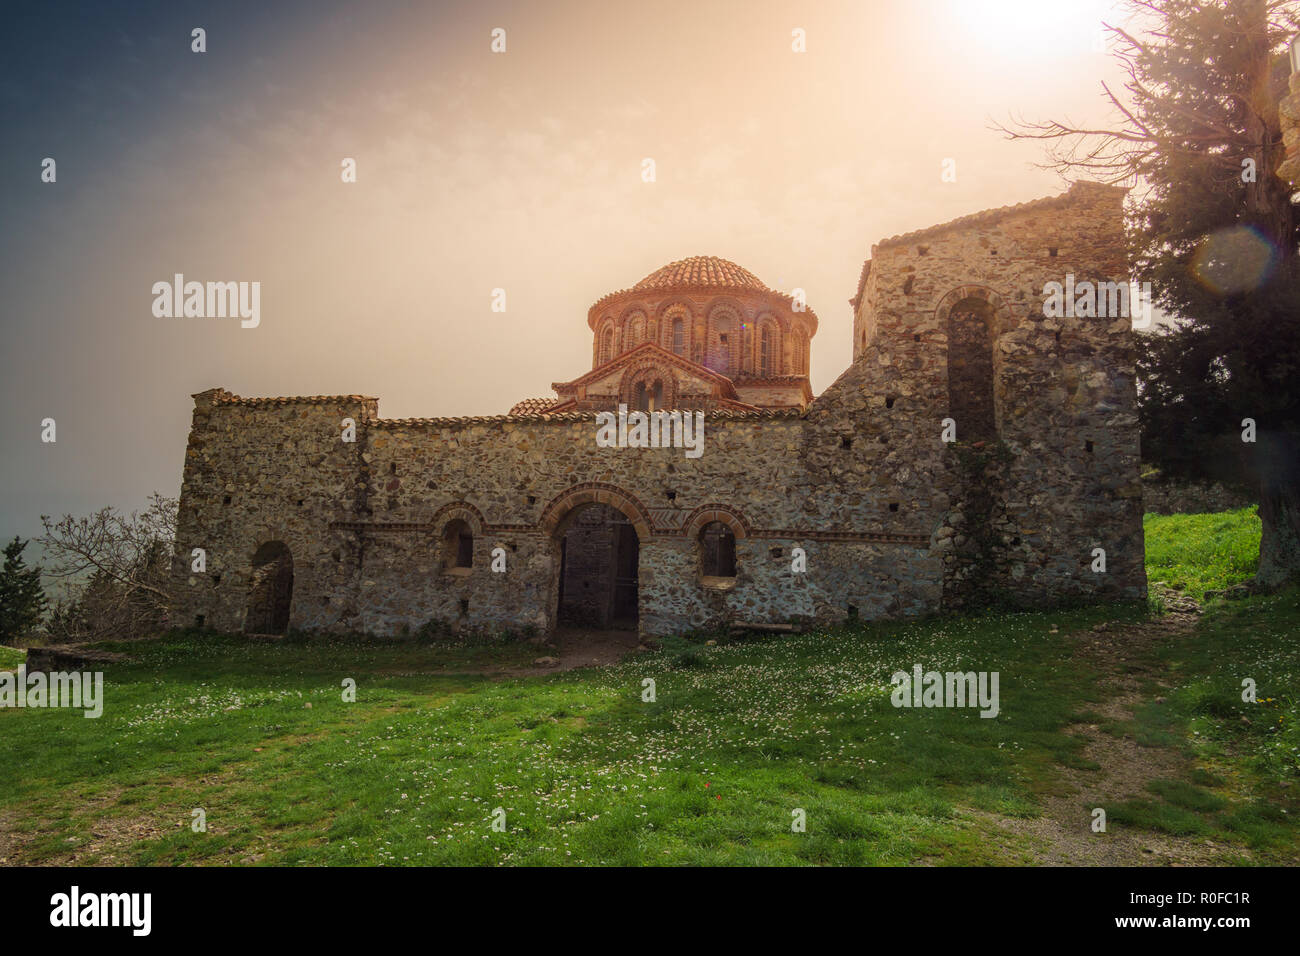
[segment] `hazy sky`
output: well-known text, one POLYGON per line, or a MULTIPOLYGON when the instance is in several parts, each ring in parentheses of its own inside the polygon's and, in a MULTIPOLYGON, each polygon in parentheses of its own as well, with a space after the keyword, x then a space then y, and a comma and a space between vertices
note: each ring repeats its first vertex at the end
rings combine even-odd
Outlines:
POLYGON ((803 287, 822 324, 812 346, 812 387, 823 390, 851 360, 851 295, 872 242, 968 213, 1061 192, 1033 143, 1008 143, 987 125, 1012 113, 1098 123, 1107 116, 1099 81, 1117 78, 1113 61, 1093 49, 1109 0, 691 0, 547 2, 61 3, 48 1, 8 10, 0 45, 0 287, 4 291, 0 536, 37 533, 40 515, 142 505, 149 492, 178 493, 194 392, 220 385, 245 396, 360 393, 378 396, 384 417, 496 414, 590 368, 589 305, 675 259, 706 254, 732 259, 778 290, 803 287), (155 318, 151 287, 179 272, 194 280, 261 282, 261 326, 246 330, 234 319, 155 318), (356 158, 358 182, 341 183, 342 158, 356 158), (192 28, 206 29, 207 53, 191 53, 192 28), (506 29, 507 52, 490 52, 492 28, 506 29), (42 444, 40 422, 57 420, 57 443, 42 444), (57 183, 41 183, 43 158, 57 160, 57 183), (506 289, 508 311, 491 312, 491 291, 506 289), (956 160, 957 182, 941 182, 943 159, 956 160), (642 182, 642 159, 655 159, 657 182, 642 182), (791 51, 794 29, 805 30, 807 53, 791 51))

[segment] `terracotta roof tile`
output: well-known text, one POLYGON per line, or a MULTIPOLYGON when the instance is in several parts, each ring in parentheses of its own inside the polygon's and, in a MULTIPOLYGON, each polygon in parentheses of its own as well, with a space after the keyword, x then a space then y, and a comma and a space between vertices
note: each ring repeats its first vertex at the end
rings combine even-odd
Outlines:
POLYGON ((686 286, 701 287, 750 289, 760 291, 771 291, 755 275, 731 261, 712 256, 695 256, 668 264, 647 276, 632 287, 634 291, 677 288, 686 286))
MULTIPOLYGON (((367 424, 377 428, 415 426, 466 426, 499 424, 515 422, 541 423, 546 422, 585 422, 594 423, 596 413, 588 411, 550 414, 478 416, 435 418, 381 419, 368 420, 367 424)), ((706 420, 731 420, 735 421, 789 419, 800 418, 805 414, 803 409, 793 407, 789 408, 733 411, 719 409, 706 412, 706 420)))
POLYGON ((298 404, 352 404, 362 402, 378 402, 376 397, 357 395, 306 396, 262 397, 246 398, 228 393, 214 399, 212 404, 219 405, 264 406, 298 404))
MULTIPOLYGON (((620 289, 602 296, 588 311, 588 323, 594 330, 598 311, 614 300, 681 291, 731 291, 737 295, 756 294, 781 303, 792 310, 794 303, 791 295, 769 288, 751 272, 733 262, 714 256, 694 256, 668 264, 645 277, 629 289, 620 289)), ((815 334, 819 321, 814 311, 804 305, 800 313, 811 326, 811 333, 815 334)))
POLYGON ((523 416, 539 414, 557 405, 559 400, 553 398, 529 398, 516 403, 509 411, 509 416, 523 416))

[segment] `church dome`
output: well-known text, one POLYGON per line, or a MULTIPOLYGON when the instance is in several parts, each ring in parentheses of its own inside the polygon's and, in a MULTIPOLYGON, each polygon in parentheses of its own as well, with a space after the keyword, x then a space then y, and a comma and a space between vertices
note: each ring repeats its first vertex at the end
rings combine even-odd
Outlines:
POLYGON ((633 291, 638 291, 690 287, 725 288, 741 289, 767 292, 771 291, 752 273, 731 261, 713 256, 695 256, 668 264, 647 276, 633 286, 633 291))

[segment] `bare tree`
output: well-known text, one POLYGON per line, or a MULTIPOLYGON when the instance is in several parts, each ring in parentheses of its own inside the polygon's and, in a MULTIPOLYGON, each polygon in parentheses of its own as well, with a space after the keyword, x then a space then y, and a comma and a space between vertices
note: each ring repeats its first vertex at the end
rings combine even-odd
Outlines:
POLYGON ((169 572, 176 537, 177 500, 155 493, 144 511, 124 514, 109 506, 85 518, 66 515, 56 521, 42 515, 45 532, 40 540, 48 557, 46 575, 67 582, 75 596, 60 618, 61 639, 90 640, 136 637, 168 626, 175 600, 169 572))

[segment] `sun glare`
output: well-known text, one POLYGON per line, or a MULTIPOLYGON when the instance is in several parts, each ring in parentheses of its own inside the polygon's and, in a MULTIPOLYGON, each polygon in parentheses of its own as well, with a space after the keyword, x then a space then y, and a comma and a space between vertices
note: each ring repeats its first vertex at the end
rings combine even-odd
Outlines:
POLYGON ((973 52, 1006 57, 1022 62, 1030 61, 1041 62, 1054 58, 1071 57, 1103 52, 1104 35, 1102 21, 1111 17, 1114 4, 1105 0, 949 0, 953 21, 973 52))

